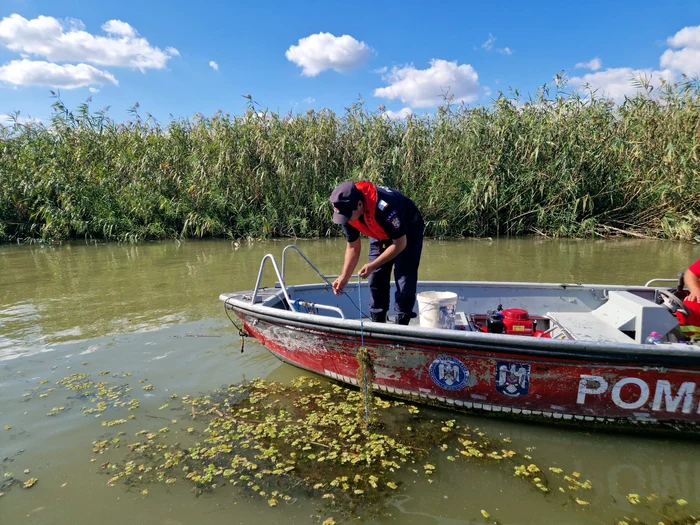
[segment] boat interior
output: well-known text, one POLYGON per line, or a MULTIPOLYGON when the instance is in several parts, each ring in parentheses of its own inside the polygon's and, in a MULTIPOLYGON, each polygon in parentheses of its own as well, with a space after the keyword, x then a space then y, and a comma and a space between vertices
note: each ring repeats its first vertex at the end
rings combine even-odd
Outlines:
MULTIPOLYGON (((410 326, 441 330, 458 330, 512 335, 516 337, 534 337, 613 344, 645 343, 651 334, 657 337, 654 343, 677 343, 683 341, 675 311, 683 306, 684 291, 676 279, 655 279, 639 286, 597 285, 561 283, 476 282, 422 281, 418 283, 417 300, 410 326)), ((331 284, 336 277, 323 275, 295 246, 289 245, 283 251, 281 272, 272 254, 263 258, 255 288, 245 292, 222 294, 221 299, 242 301, 251 304, 308 315, 311 323, 323 323, 323 319, 371 322, 369 312, 369 289, 366 282, 355 276, 348 284, 342 295, 334 295, 331 284), (314 284, 288 285, 284 279, 286 255, 290 250, 297 252, 318 274, 321 282, 314 284), (261 288, 261 279, 267 262, 271 263, 278 279, 273 288, 261 288)), ((389 311, 388 323, 395 319, 389 311)), ((394 284, 390 294, 393 305, 394 284)))

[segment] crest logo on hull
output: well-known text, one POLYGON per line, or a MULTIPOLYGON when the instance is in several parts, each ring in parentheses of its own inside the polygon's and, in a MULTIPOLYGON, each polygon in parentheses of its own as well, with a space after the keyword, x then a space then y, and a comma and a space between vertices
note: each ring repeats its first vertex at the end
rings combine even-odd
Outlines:
POLYGON ((449 390, 457 390, 465 387, 469 380, 470 374, 466 366, 460 361, 451 357, 441 357, 434 360, 431 364, 429 370, 431 378, 435 384, 444 389, 449 390))
POLYGON ((518 397, 526 395, 529 391, 530 369, 530 365, 511 362, 496 362, 496 390, 500 393, 510 397, 518 397))

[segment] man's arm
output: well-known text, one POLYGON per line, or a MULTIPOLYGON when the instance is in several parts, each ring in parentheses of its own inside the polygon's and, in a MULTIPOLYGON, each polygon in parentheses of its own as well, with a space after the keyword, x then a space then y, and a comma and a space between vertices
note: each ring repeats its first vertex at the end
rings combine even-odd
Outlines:
POLYGON ((358 263, 361 252, 361 241, 359 237, 355 240, 347 243, 346 248, 343 268, 341 274, 334 282, 332 286, 335 294, 338 295, 342 294, 350 278, 358 263))
POLYGON ((406 234, 396 239, 393 239, 393 244, 390 246, 373 261, 363 266, 358 273, 361 278, 366 278, 376 269, 380 267, 384 264, 392 260, 400 254, 406 247, 407 243, 407 239, 406 234))
POLYGON ((690 293, 690 295, 685 299, 689 301, 700 302, 700 278, 696 275, 689 269, 684 273, 684 282, 690 293))

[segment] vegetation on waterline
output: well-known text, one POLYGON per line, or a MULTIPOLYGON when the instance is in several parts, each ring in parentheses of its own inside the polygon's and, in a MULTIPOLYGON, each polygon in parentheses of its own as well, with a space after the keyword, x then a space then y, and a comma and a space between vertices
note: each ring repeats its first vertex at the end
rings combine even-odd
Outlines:
POLYGON ((592 92, 584 96, 556 91, 551 97, 546 85, 532 101, 501 95, 488 107, 455 106, 447 102, 432 116, 411 116, 404 120, 388 120, 381 110, 370 113, 360 101, 339 116, 329 111, 284 116, 250 106, 243 116, 216 115, 174 120, 164 125, 139 115, 138 103, 132 110, 132 120, 122 124, 112 121, 104 110, 92 111, 87 102, 72 112, 57 98, 49 126, 17 124, 0 128, 0 242, 27 239, 57 240, 82 236, 112 240, 216 236, 236 238, 284 236, 315 237, 341 233, 332 224, 328 195, 338 181, 362 177, 401 190, 415 200, 425 216, 428 236, 485 236, 538 234, 552 236, 587 236, 619 233, 688 240, 696 239, 700 230, 700 88, 695 80, 663 86, 658 94, 648 89, 618 106, 592 92))

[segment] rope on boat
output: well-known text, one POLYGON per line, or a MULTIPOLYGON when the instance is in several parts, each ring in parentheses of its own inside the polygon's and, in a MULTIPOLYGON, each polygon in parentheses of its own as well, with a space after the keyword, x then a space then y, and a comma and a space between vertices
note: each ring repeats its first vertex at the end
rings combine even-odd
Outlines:
MULTIPOLYGON (((362 319, 362 316, 366 317, 370 317, 368 315, 364 314, 365 313, 361 310, 361 306, 358 306, 354 301, 348 292, 344 290, 343 293, 348 298, 355 308, 359 311, 361 319, 362 319)), ((359 280, 359 275, 358 278, 359 280)))
POLYGON ((242 353, 244 352, 245 338, 250 336, 246 329, 239 327, 236 323, 230 316, 226 307, 226 303, 224 300, 224 310, 226 315, 234 326, 238 331, 240 337, 241 343, 241 347, 240 352, 242 353))
MULTIPOLYGON (((368 427, 370 423, 370 406, 373 396, 373 391, 371 387, 375 376, 372 358, 364 344, 364 328, 362 311, 360 309, 360 321, 361 345, 357 352, 357 358, 358 364, 357 377, 358 383, 362 383, 363 387, 365 414, 365 422, 368 427)), ((360 305, 362 304, 361 297, 361 278, 358 274, 358 301, 360 305)))

